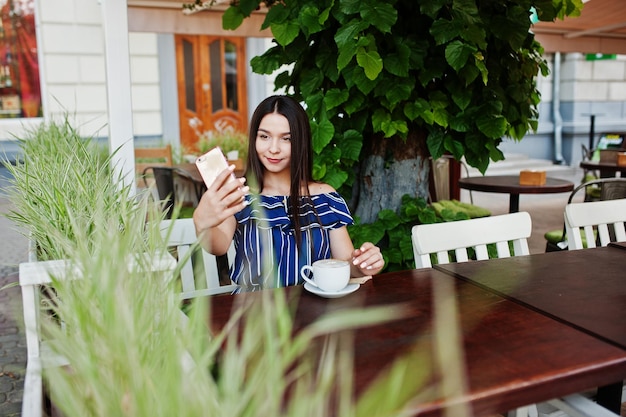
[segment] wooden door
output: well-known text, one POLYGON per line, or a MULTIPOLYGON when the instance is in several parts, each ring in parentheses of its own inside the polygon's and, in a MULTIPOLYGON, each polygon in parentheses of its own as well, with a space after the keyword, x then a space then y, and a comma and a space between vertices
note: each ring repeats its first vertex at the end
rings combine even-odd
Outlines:
POLYGON ((245 38, 235 37, 219 37, 200 35, 176 35, 176 57, 181 144, 184 151, 197 151, 198 135, 192 125, 195 124, 199 132, 233 130, 247 132, 246 71, 245 38))

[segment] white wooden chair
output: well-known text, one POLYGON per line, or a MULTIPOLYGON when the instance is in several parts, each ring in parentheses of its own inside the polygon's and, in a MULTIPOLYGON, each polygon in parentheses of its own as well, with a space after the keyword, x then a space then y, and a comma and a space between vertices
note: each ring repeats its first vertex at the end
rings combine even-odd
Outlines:
MULTIPOLYGON (((527 239, 531 236, 532 224, 530 216, 527 212, 518 212, 509 214, 451 222, 417 225, 412 228, 412 238, 414 254, 417 268, 432 267, 430 255, 435 253, 437 257, 437 263, 444 264, 450 263, 449 251, 454 251, 457 263, 468 261, 468 248, 474 248, 477 260, 488 260, 487 244, 495 244, 498 258, 525 255, 529 254, 527 239), (513 255, 510 250, 509 242, 513 242, 513 255)), ((566 412, 568 417, 601 417, 619 417, 580 394, 574 394, 566 397, 551 400, 544 403, 556 408, 560 416, 564 416, 561 411, 566 412)), ((531 404, 508 412, 507 417, 538 417, 537 405, 531 404)))
MULTIPOLYGON (((66 260, 51 260, 53 261, 24 262, 19 265, 19 283, 21 287, 24 325, 27 349, 27 360, 24 384, 24 393, 22 403, 22 417, 41 417, 43 413, 43 389, 42 370, 47 367, 68 365, 67 358, 53 354, 46 340, 42 338, 40 327, 42 317, 42 291, 51 284, 53 276, 59 279, 80 279, 82 274, 77 270, 71 271, 66 260)), ((165 271, 173 271, 176 265, 175 260, 168 254, 163 254, 149 260, 152 272, 165 271)), ((132 257, 128 263, 128 267, 131 271, 137 265, 132 257)))
MULTIPOLYGON (((237 285, 233 283, 221 285, 217 257, 207 252, 197 245, 198 240, 192 218, 182 218, 174 220, 162 220, 160 229, 168 247, 175 249, 175 257, 184 264, 179 265, 182 290, 181 291, 181 299, 187 299, 202 296, 230 293, 236 289, 237 285), (202 276, 197 276, 196 271, 204 271, 202 276)), ((234 247, 231 243, 227 256, 230 261, 234 258, 234 247)))
POLYGON ((599 201, 581 203, 573 203, 566 205, 564 215, 566 232, 568 243, 568 249, 573 250, 583 249, 583 241, 582 237, 584 236, 588 248, 592 248, 596 247, 596 236, 593 230, 596 230, 600 246, 605 246, 612 241, 626 241, 626 233, 625 229, 626 215, 626 199, 619 199, 615 200, 599 201))
POLYGON ((432 267, 431 254, 436 254, 438 264, 445 264, 450 262, 449 251, 454 251, 457 263, 468 261, 468 248, 474 248, 477 260, 483 260, 488 259, 487 244, 495 244, 498 258, 511 257, 509 242, 513 241, 513 256, 528 255, 529 251, 527 240, 530 236, 532 227, 530 215, 526 212, 514 213, 459 221, 417 225, 412 228, 413 251, 417 268, 432 267))

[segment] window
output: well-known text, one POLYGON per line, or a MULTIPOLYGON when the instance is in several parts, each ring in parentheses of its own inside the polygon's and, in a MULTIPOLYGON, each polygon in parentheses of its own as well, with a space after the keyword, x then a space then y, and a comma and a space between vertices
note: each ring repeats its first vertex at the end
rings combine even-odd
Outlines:
POLYGON ((34 12, 34 0, 0 0, 0 118, 41 117, 41 97, 34 12))

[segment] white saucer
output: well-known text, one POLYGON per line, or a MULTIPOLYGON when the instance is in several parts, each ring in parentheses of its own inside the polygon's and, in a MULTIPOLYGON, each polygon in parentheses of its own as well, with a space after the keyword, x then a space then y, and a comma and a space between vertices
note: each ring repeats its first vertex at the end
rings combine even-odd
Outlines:
POLYGON ((324 291, 317 287, 307 282, 304 283, 304 288, 308 291, 319 296, 327 298, 339 298, 354 292, 360 288, 360 284, 349 284, 344 288, 336 292, 328 292, 324 291))

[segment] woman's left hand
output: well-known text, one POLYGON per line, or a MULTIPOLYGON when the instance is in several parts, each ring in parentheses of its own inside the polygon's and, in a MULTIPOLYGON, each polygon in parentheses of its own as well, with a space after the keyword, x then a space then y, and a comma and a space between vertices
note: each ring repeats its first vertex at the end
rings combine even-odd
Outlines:
POLYGON ((352 257, 352 264, 361 271, 363 275, 374 275, 380 272, 383 268, 385 264, 383 257, 379 248, 371 243, 366 241, 360 248, 354 250, 352 257))

